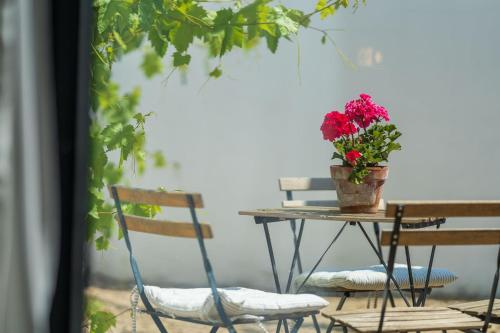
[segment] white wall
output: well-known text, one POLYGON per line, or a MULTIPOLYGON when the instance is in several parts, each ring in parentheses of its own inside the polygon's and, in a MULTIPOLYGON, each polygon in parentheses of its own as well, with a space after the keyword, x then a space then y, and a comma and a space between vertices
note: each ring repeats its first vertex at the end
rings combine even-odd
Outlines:
MULTIPOLYGON (((403 151, 394 153, 390 163, 391 173, 383 194, 386 199, 490 199, 500 198, 498 168, 500 161, 500 109, 497 99, 500 80, 498 33, 500 22, 496 16, 500 7, 499 2, 435 1, 404 2, 396 1, 368 1, 368 5, 357 12, 341 11, 326 25, 345 30, 332 33, 339 48, 358 65, 356 71, 346 65, 331 45, 320 45, 320 33, 304 30, 300 35, 300 68, 297 44, 282 42, 276 55, 271 55, 263 48, 248 54, 236 51, 222 60, 224 76, 203 86, 209 66, 201 49, 193 50, 193 63, 186 75, 174 74, 165 85, 163 76, 146 82, 138 69, 140 54, 131 55, 115 68, 115 78, 127 89, 139 84, 143 87, 141 110, 157 112, 155 118, 148 123, 149 148, 163 150, 170 160, 181 163, 181 169, 149 170, 145 178, 132 180, 133 184, 151 188, 183 189, 203 192, 206 206, 201 219, 212 223, 216 237, 207 244, 218 278, 222 285, 240 285, 272 289, 273 283, 262 227, 255 225, 251 218, 238 215, 237 210, 277 206, 284 195, 277 190, 277 178, 281 176, 328 176, 332 147, 322 139, 319 129, 324 113, 339 107, 362 91, 372 94, 377 102, 387 107, 393 120, 404 134, 401 140, 403 151)), ((133 240, 146 281, 166 285, 188 286, 206 284, 196 242, 138 235, 133 240)), ((460 274, 460 280, 445 291, 464 294, 488 293, 497 248, 438 248, 436 265, 448 268, 460 274)), ((376 262, 358 229, 351 227, 323 263, 322 268, 354 267, 376 262)), ((112 250, 94 256, 94 270, 118 280, 131 280, 131 275, 124 243, 115 241, 112 250)), ((302 253, 306 266, 310 266, 340 225, 333 222, 310 221, 306 226, 302 253)), ((288 226, 284 223, 270 227, 283 279, 288 271, 291 242, 288 226)), ((450 220, 447 227, 472 226, 472 221, 450 220)), ((423 264, 428 251, 416 251, 414 262, 423 264)), ((292 6, 306 6, 300 1, 289 1, 292 6)))

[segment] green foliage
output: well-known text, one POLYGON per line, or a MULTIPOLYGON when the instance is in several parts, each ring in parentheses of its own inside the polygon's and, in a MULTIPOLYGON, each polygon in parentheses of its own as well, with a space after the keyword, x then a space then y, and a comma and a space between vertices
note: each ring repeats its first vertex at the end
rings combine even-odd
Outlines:
POLYGON ((116 316, 109 312, 101 310, 101 304, 96 300, 92 298, 87 298, 86 302, 85 317, 85 321, 83 327, 85 329, 84 332, 93 333, 104 333, 116 326, 116 316))
MULTIPOLYGON (((312 16, 319 13, 322 18, 330 16, 340 7, 349 7, 349 0, 320 0, 313 11, 307 14, 299 10, 286 7, 271 0, 249 0, 243 6, 239 0, 210 4, 197 0, 93 0, 94 22, 92 41, 91 88, 92 123, 90 132, 91 144, 89 179, 89 206, 87 239, 94 242, 98 250, 108 249, 114 228, 113 207, 106 199, 106 186, 123 182, 124 170, 128 164, 136 175, 142 175, 149 164, 155 167, 164 167, 167 163, 161 152, 150 153, 145 149, 146 137, 144 126, 151 114, 142 114, 138 108, 141 94, 139 86, 125 93, 112 78, 112 66, 125 55, 138 50, 144 50, 144 57, 140 66, 147 78, 161 74, 166 64, 164 58, 172 59, 168 64, 172 69, 188 67, 192 60, 190 49, 195 42, 206 46, 209 57, 220 58, 236 48, 247 49, 257 46, 264 39, 268 48, 273 53, 277 51, 280 39, 291 40, 299 30, 310 26, 312 16)), ((220 64, 207 73, 209 78, 218 78, 224 73, 220 64)), ((136 207, 133 212, 148 217, 158 209, 140 209, 136 207)), ((357 9, 358 1, 353 1, 352 7, 357 9)), ((324 40, 326 31, 321 30, 324 40)))
POLYGON ((333 142, 336 151, 332 154, 332 159, 341 159, 345 166, 352 166, 347 162, 346 153, 354 150, 361 153, 361 157, 357 160, 349 179, 354 183, 358 184, 362 183, 364 178, 368 175, 367 167, 372 167, 384 162, 388 162, 389 154, 394 151, 401 150, 401 145, 395 141, 403 134, 399 132, 394 124, 386 124, 376 123, 369 127, 366 132, 362 132, 356 137, 343 137, 333 142))
MULTIPOLYGON (((152 113, 140 113, 139 106, 141 91, 139 87, 124 93, 112 78, 113 64, 126 54, 143 49, 144 57, 140 66, 147 78, 163 73, 166 58, 171 59, 169 65, 172 69, 185 68, 191 63, 190 47, 196 42, 206 46, 209 58, 221 58, 235 48, 248 49, 255 47, 264 39, 270 52, 276 53, 280 40, 291 40, 301 28, 309 28, 312 16, 318 13, 323 18, 331 16, 340 6, 348 8, 349 0, 320 0, 313 11, 307 14, 299 10, 273 4, 273 0, 249 0, 243 7, 239 0, 211 4, 198 0, 93 0, 94 22, 91 49, 91 98, 92 122, 90 130, 91 148, 89 171, 89 212, 87 218, 87 240, 95 244, 96 250, 107 250, 114 233, 114 206, 107 201, 106 186, 123 182, 125 165, 130 164, 134 173, 142 175, 150 163, 155 167, 163 167, 168 164, 161 151, 149 152, 145 149, 146 139, 145 124, 152 113)), ((92 333, 105 333, 116 325, 116 318, 111 313, 102 311, 96 301, 88 300, 85 327, 92 333)), ((133 205, 123 205, 124 213, 152 217, 160 211, 159 206, 133 205)), ((208 73, 208 78, 219 78, 223 72, 220 63, 208 73)), ((323 34, 322 43, 329 37, 327 31, 313 28, 323 34)), ((353 8, 358 8, 358 0, 352 3, 353 8)), ((117 236, 121 239, 121 229, 117 236)), ((173 163, 175 169, 179 164, 173 163)))
POLYGON ((149 50, 151 51, 146 52, 144 56, 143 63, 142 61, 141 68, 143 69, 144 73, 147 78, 150 78, 156 74, 160 74, 162 72, 163 68, 162 58, 155 51, 149 50))
POLYGON ((318 0, 315 9, 321 11, 320 16, 321 19, 325 19, 330 16, 332 16, 335 12, 335 7, 333 6, 328 7, 327 5, 328 1, 326 0, 318 0))

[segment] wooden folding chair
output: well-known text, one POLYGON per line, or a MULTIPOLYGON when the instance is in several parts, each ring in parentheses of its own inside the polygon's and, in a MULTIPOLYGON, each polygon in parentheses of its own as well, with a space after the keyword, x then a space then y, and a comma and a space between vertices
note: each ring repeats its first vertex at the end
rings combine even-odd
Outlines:
MULTIPOLYGON (((278 179, 279 191, 284 191, 286 194, 286 200, 282 201, 282 207, 287 208, 298 208, 308 206, 339 207, 337 200, 294 200, 293 196, 293 192, 298 191, 335 191, 336 187, 335 184, 331 178, 321 178, 299 177, 283 177, 278 179)), ((294 246, 298 246, 297 245, 296 220, 290 220, 290 226, 292 231, 294 246)), ((297 258, 297 268, 299 275, 303 272, 301 259, 299 250, 297 258)))
POLYGON ((167 333, 167 330, 161 321, 160 317, 200 324, 212 327, 209 332, 213 333, 223 326, 231 333, 236 332, 233 325, 263 322, 273 320, 282 321, 288 319, 295 323, 290 332, 296 333, 300 328, 304 318, 317 313, 329 303, 315 295, 308 295, 304 298, 299 298, 303 295, 282 295, 241 288, 218 288, 205 246, 204 239, 213 238, 212 230, 209 224, 199 224, 195 208, 203 208, 202 196, 198 193, 163 192, 114 186, 109 189, 116 206, 117 212, 116 217, 120 225, 130 258, 130 263, 138 294, 145 308, 140 311, 150 315, 161 333, 167 333), (134 231, 174 237, 196 238, 201 252, 204 267, 210 289, 171 289, 144 285, 137 262, 133 254, 129 231, 134 231), (193 222, 181 222, 163 221, 142 217, 124 214, 122 207, 122 202, 137 204, 153 205, 188 208, 193 222), (207 301, 202 300, 201 304, 213 304, 207 311, 207 319, 205 313, 202 317, 184 314, 175 312, 177 307, 183 302, 191 302, 193 299, 182 299, 178 297, 175 304, 171 305, 168 298, 162 298, 162 295, 189 295, 191 290, 199 297, 200 292, 207 297, 207 301), (245 296, 253 297, 257 304, 250 310, 245 309, 239 310, 243 303, 231 301, 236 297, 241 300, 245 296), (266 300, 277 309, 268 310, 265 306, 266 300), (291 306, 287 306, 286 302, 295 304, 295 309, 291 306), (252 313, 245 313, 241 311, 249 311, 252 313), (265 307, 260 310, 259 306, 265 307))
POLYGON ((484 310, 478 313, 484 320, 458 310, 453 306, 448 308, 442 307, 423 307, 387 308, 388 292, 393 271, 397 248, 398 246, 453 245, 500 245, 500 229, 457 229, 435 230, 408 230, 400 231, 402 217, 500 217, 500 201, 400 201, 398 202, 389 202, 387 206, 386 215, 395 217, 394 226, 392 232, 386 231, 382 232, 381 244, 390 246, 387 275, 383 302, 381 310, 370 310, 323 312, 324 316, 331 319, 330 328, 336 322, 359 332, 368 333, 421 331, 440 330, 479 330, 486 332, 491 321, 495 297, 498 285, 500 261, 500 247, 498 254, 496 270, 491 290, 491 295, 484 310))
MULTIPOLYGON (((284 177, 279 179, 279 190, 286 193, 286 200, 282 201, 282 207, 287 208, 320 207, 339 207, 339 202, 335 200, 336 194, 335 195, 336 186, 334 182, 330 177, 326 178, 294 177, 284 177), (299 200, 293 197, 295 192, 317 192, 322 191, 330 192, 326 195, 331 198, 327 200, 307 200, 299 200)), ((375 294, 375 299, 374 304, 376 305, 377 294, 381 289, 368 289, 365 285, 353 286, 348 289, 344 287, 317 287, 313 286, 314 277, 308 279, 306 283, 303 287, 308 292, 333 295, 341 293, 343 296, 338 308, 340 310, 347 298, 353 296, 357 293, 367 293, 370 295, 375 294)), ((380 242, 380 227, 378 222, 372 222, 375 239, 375 244, 377 252, 382 256, 382 250, 380 242)), ((294 246, 297 247, 296 220, 290 220, 294 246)), ((297 263, 296 267, 299 274, 303 274, 303 270, 299 248, 297 258, 297 263)), ((407 278, 400 281, 403 285, 414 285, 413 281, 408 281, 408 276, 407 278)), ((423 295, 424 290, 421 285, 415 289, 423 295)), ((385 209, 383 199, 380 204, 380 209, 385 209)), ((432 283, 433 288, 443 287, 445 285, 436 285, 432 283)), ((304 221, 302 219, 299 230, 304 227, 304 221)), ((406 264, 412 266, 408 259, 406 264)), ((434 273, 430 278, 434 281, 434 273)), ((367 272, 372 268, 366 267, 367 272)), ((367 305, 370 306, 370 297, 367 305)), ((402 289, 406 292, 410 289, 402 289)), ((373 270, 374 274, 379 273, 373 270)), ((448 275, 452 275, 450 271, 448 275)))

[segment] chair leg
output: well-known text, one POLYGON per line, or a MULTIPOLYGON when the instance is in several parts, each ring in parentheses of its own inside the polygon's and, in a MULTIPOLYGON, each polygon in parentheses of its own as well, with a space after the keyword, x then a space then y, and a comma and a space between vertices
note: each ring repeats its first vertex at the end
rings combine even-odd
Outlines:
MULTIPOLYGON (((336 308, 336 311, 340 311, 343 307, 347 298, 351 297, 351 296, 350 292, 345 292, 338 304, 336 308)), ((330 333, 333 329, 335 326, 335 322, 333 319, 327 329, 326 333, 330 333)), ((339 325, 337 325, 342 327, 344 333, 347 333, 347 329, 345 326, 339 325)))
POLYGON ((279 320, 278 323, 276 330, 276 333, 280 333, 282 325, 283 325, 285 332, 285 333, 289 333, 288 324, 286 320, 287 319, 282 319, 284 320, 279 320))
POLYGON ((216 333, 220 327, 218 326, 213 326, 210 331, 210 333, 216 333))
POLYGON ((313 323, 316 333, 321 333, 321 328, 320 330, 319 324, 317 320, 316 315, 312 315, 312 317, 311 315, 313 323))
POLYGON ((326 333, 331 333, 335 325, 335 321, 333 320, 332 319, 327 329, 326 333))
POLYGON ((391 307, 396 307, 396 306, 393 295, 392 294, 389 290, 388 292, 388 295, 390 303, 391 303, 391 307))
POLYGON ((296 322, 291 331, 291 333, 297 333, 301 326, 304 320, 304 318, 299 318, 296 322))

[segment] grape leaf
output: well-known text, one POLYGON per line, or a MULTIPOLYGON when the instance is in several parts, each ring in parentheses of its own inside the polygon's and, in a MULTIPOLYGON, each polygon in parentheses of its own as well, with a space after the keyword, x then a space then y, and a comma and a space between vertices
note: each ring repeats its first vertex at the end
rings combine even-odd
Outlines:
POLYGON ((158 55, 158 56, 162 57, 166 54, 168 44, 167 39, 165 36, 161 35, 157 27, 156 26, 152 26, 148 34, 148 40, 150 41, 151 45, 154 49, 158 55))
POLYGON ((172 43, 178 52, 183 52, 187 50, 189 45, 193 42, 194 35, 193 34, 193 27, 188 24, 179 24, 177 28, 171 30, 171 39, 172 43))
POLYGON ((174 67, 178 67, 184 65, 188 65, 191 59, 191 56, 188 54, 182 54, 178 52, 175 52, 173 55, 173 63, 174 67))
POLYGON ((154 19, 155 15, 155 9, 154 2, 150 0, 142 0, 144 1, 139 1, 138 10, 139 8, 138 12, 140 20, 140 27, 145 31, 147 31, 152 26, 154 19))
POLYGON ((162 58, 155 52, 154 51, 150 51, 145 53, 141 67, 143 71, 147 78, 150 78, 157 74, 159 74, 162 72, 163 68, 162 58))
POLYGON ((315 7, 316 10, 320 11, 320 18, 324 20, 325 19, 330 16, 334 15, 335 11, 335 7, 333 5, 329 5, 328 2, 330 1, 326 0, 318 0, 318 1, 315 7))
POLYGON ((222 75, 222 71, 219 66, 215 68, 209 73, 209 76, 214 78, 218 78, 222 75))
POLYGON ((152 156, 154 161, 154 166, 158 168, 160 168, 166 166, 166 160, 162 152, 160 151, 155 151, 152 156))

